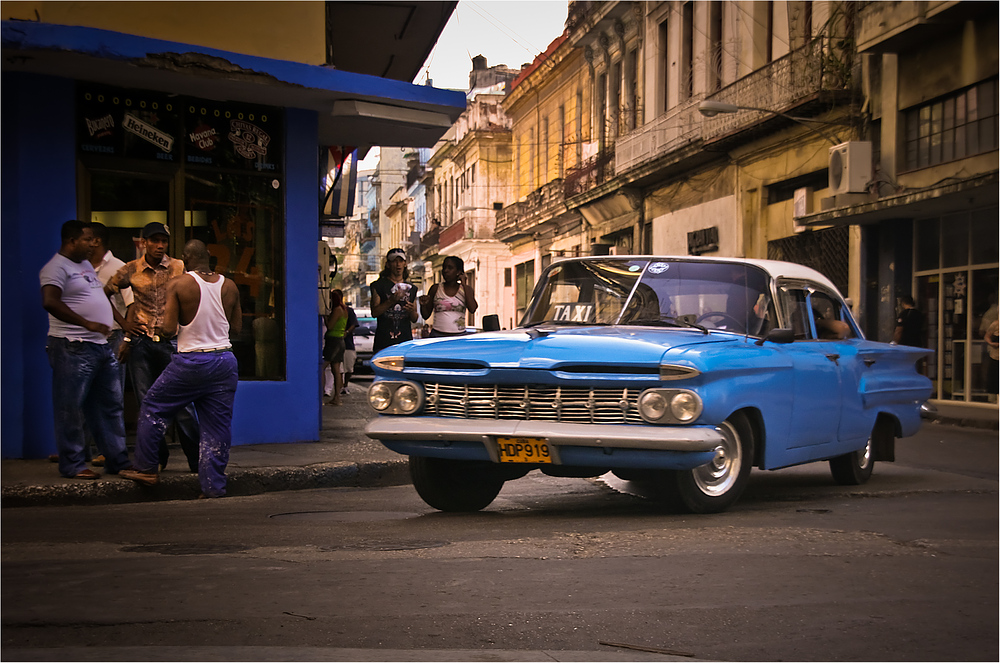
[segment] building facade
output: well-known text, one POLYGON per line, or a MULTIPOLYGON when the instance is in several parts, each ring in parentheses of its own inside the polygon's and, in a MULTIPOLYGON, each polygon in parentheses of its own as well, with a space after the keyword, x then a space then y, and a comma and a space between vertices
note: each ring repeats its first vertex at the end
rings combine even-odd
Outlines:
POLYGON ((937 353, 926 369, 939 399, 971 405, 992 403, 983 331, 996 316, 997 252, 997 19, 995 7, 973 2, 903 3, 684 1, 659 2, 570 2, 565 31, 522 77, 504 103, 513 120, 517 201, 499 214, 497 235, 512 245, 517 301, 524 305, 539 269, 567 252, 717 255, 787 260, 808 265, 826 274, 851 301, 869 338, 891 341, 901 296, 913 295, 926 318, 926 344, 937 353), (551 160, 553 126, 563 127, 562 110, 581 107, 578 136, 569 150, 556 149, 562 162, 551 160), (565 80, 578 80, 579 89, 559 89, 565 80))
POLYGON ((858 193, 840 195, 798 221, 807 225, 845 224, 862 232, 862 248, 858 256, 863 280, 860 286, 869 335, 890 339, 900 297, 911 294, 925 319, 924 343, 936 353, 923 369, 934 383, 935 399, 976 407, 996 408, 995 380, 991 385, 988 372, 997 370, 987 351, 983 333, 997 317, 998 265, 998 139, 997 135, 998 23, 996 7, 974 2, 867 3, 859 9, 856 24, 866 125, 861 138, 871 146, 871 157, 862 164, 867 183, 858 193))
MULTIPOLYGON (((320 208, 320 151, 329 145, 388 144, 431 145, 464 108, 464 95, 325 66, 341 62, 330 60, 326 15, 336 3, 255 3, 234 14, 224 5, 35 2, 3 4, 3 217, 9 234, 3 250, 3 274, 12 295, 3 299, 3 315, 15 350, 4 364, 3 456, 42 457, 53 451, 50 372, 45 353, 47 319, 39 301, 37 272, 59 247, 59 228, 66 219, 99 220, 111 229, 111 249, 124 261, 137 257, 137 233, 148 221, 163 221, 171 230, 170 254, 177 256, 186 240, 198 237, 208 244, 215 268, 238 284, 244 316, 243 334, 233 342, 240 373, 233 428, 235 444, 313 440, 319 437, 319 320, 316 295, 320 208), (223 31, 200 29, 224 21, 238 29, 223 31)), ((432 45, 455 3, 419 3, 414 12, 428 11, 436 28, 424 33, 420 59, 432 45)), ((413 77, 422 60, 398 75, 413 77)))

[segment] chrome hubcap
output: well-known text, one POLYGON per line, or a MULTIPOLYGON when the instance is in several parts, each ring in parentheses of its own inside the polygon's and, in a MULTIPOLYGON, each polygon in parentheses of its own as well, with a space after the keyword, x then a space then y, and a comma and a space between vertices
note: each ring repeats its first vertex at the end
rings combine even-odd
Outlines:
POLYGON ((716 447, 714 459, 708 463, 692 470, 695 483, 703 493, 709 496, 717 496, 725 494, 735 483, 739 475, 742 465, 741 448, 738 433, 728 421, 718 427, 725 439, 716 447))
POLYGON ((864 449, 857 451, 857 459, 858 467, 863 470, 867 468, 871 462, 872 448, 872 440, 869 438, 864 449))

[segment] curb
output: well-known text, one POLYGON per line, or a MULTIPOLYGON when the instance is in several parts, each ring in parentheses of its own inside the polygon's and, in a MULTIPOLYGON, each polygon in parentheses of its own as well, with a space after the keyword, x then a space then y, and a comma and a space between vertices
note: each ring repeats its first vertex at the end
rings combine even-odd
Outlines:
MULTIPOLYGON (((227 496, 245 496, 282 491, 342 487, 377 487, 408 484, 410 480, 407 460, 402 459, 397 461, 347 462, 318 463, 304 467, 297 466, 231 469, 228 473, 227 496)), ((122 478, 114 478, 92 482, 49 486, 27 485, 3 486, 0 501, 3 507, 54 506, 67 506, 134 503, 155 501, 196 499, 201 491, 196 474, 163 477, 157 486, 144 486, 122 478)))

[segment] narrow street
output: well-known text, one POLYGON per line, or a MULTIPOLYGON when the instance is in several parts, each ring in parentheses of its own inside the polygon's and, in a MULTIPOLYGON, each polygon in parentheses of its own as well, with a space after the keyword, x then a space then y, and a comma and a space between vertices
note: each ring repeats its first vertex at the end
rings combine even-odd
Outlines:
POLYGON ((409 486, 299 491, 218 500, 105 506, 5 509, 3 515, 3 644, 7 660, 535 660, 544 651, 586 652, 596 660, 665 660, 684 654, 711 660, 984 660, 996 658, 998 621, 996 433, 928 424, 917 438, 900 442, 897 464, 879 464, 870 484, 852 489, 832 485, 826 463, 755 475, 743 500, 730 513, 699 517, 664 512, 655 504, 596 480, 555 479, 534 473, 506 486, 489 510, 476 514, 443 514, 430 510, 409 486), (601 643, 625 644, 668 654, 609 646, 601 643))

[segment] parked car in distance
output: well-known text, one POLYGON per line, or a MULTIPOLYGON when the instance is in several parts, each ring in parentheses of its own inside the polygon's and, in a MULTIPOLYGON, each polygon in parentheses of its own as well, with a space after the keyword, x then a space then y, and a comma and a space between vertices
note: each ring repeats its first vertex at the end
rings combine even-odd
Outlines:
POLYGON ((605 256, 565 260, 550 265, 541 275, 519 328, 458 337, 416 340, 384 349, 372 361, 376 377, 368 391, 369 404, 382 415, 371 421, 365 432, 394 451, 408 455, 413 485, 429 506, 446 511, 475 511, 489 505, 505 483, 536 469, 556 477, 592 477, 611 471, 622 479, 650 484, 679 507, 697 513, 723 512, 740 497, 753 467, 770 470, 816 461, 828 461, 835 482, 859 485, 870 478, 875 461, 893 461, 895 438, 912 435, 919 429, 921 404, 931 395, 931 381, 917 372, 916 362, 932 351, 866 340, 836 287, 824 275, 801 265, 774 261, 691 257, 605 256))
POLYGON ((371 360, 377 322, 375 317, 371 317, 370 309, 354 309, 358 319, 358 324, 353 333, 356 353, 354 373, 365 372, 371 372, 370 361, 371 360))

